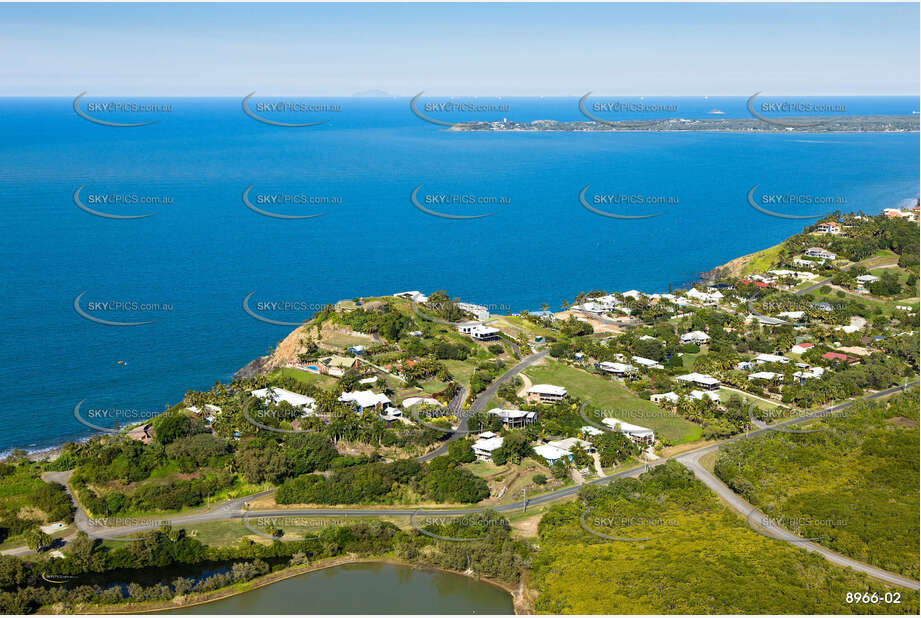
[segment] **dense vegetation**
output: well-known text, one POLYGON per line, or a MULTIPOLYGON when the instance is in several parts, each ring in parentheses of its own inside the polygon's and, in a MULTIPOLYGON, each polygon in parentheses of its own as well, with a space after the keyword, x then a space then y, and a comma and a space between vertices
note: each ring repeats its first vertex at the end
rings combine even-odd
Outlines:
POLYGON ((511 539, 508 522, 495 513, 484 513, 481 520, 466 519, 442 525, 423 526, 427 530, 453 538, 477 539, 461 543, 439 540, 414 530, 402 531, 392 524, 375 522, 325 528, 310 540, 260 544, 246 538, 233 547, 212 547, 186 535, 184 531, 166 526, 141 539, 112 548, 81 534, 65 550, 63 560, 41 556, 31 561, 0 555, 0 614, 32 613, 43 607, 59 613, 68 613, 101 605, 165 601, 177 596, 207 592, 233 584, 245 582, 269 572, 341 555, 368 556, 393 556, 417 564, 459 570, 471 569, 484 576, 512 583, 518 581, 520 569, 527 566, 531 549, 527 544, 511 539), (174 565, 198 565, 205 574, 195 578, 169 576, 169 567, 174 565), (165 581, 148 585, 137 584, 142 572, 149 573, 156 568, 165 581), (125 588, 117 584, 92 583, 99 576, 118 573, 117 581, 135 581, 125 588), (63 581, 55 585, 46 579, 63 581))
POLYGON ((635 479, 619 479, 604 487, 583 487, 579 501, 553 506, 539 523, 540 550, 535 560, 532 582, 540 592, 536 609, 543 613, 584 614, 711 614, 918 613, 918 593, 900 589, 902 603, 873 605, 847 604, 845 596, 848 592, 885 591, 884 586, 827 562, 824 558, 758 534, 714 496, 681 465, 670 461, 635 479), (580 517, 587 508, 586 526, 601 533, 619 538, 648 539, 636 542, 614 541, 592 535, 580 526, 580 517))
POLYGON ((335 471, 328 475, 305 474, 284 482, 276 492, 276 501, 280 504, 324 504, 411 503, 415 501, 414 496, 423 496, 433 501, 443 503, 475 503, 489 496, 487 483, 461 467, 450 456, 440 456, 425 464, 405 459, 387 463, 373 463, 335 471))
POLYGON ((769 516, 787 522, 801 522, 799 533, 843 554, 888 570, 917 578, 919 567, 918 547, 919 541, 919 405, 918 390, 895 396, 888 404, 861 401, 840 413, 828 416, 810 426, 811 433, 773 432, 750 439, 729 443, 721 448, 714 470, 724 482, 769 516))

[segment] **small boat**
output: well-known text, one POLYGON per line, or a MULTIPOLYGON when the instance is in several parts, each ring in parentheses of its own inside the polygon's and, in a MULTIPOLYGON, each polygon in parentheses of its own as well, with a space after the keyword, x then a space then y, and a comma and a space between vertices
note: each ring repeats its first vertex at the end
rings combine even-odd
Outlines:
POLYGON ((127 362, 123 360, 119 360, 118 359, 117 364, 124 366, 127 365, 127 362))
POLYGON ((721 115, 726 113, 725 112, 721 110, 715 108, 707 112, 709 114, 717 114, 721 115))

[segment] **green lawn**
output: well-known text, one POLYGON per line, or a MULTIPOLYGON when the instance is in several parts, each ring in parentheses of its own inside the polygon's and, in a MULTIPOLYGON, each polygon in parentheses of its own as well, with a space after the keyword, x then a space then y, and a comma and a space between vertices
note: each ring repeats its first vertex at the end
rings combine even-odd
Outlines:
POLYGON ((550 361, 548 365, 531 367, 524 371, 534 383, 548 383, 566 387, 570 393, 585 400, 588 404, 596 409, 610 411, 609 416, 615 416, 622 420, 653 429, 659 437, 664 438, 676 444, 698 440, 701 436, 701 431, 698 426, 667 411, 650 402, 639 397, 620 382, 601 377, 556 361, 550 361))
POLYGON ((330 376, 311 373, 297 369, 284 367, 276 370, 269 374, 269 378, 282 377, 290 377, 307 384, 312 384, 324 388, 328 388, 332 386, 336 383, 336 379, 330 376))
POLYGON ((469 385, 471 377, 475 369, 475 365, 469 361, 449 360, 444 360, 443 363, 451 375, 459 382, 466 385, 469 385))

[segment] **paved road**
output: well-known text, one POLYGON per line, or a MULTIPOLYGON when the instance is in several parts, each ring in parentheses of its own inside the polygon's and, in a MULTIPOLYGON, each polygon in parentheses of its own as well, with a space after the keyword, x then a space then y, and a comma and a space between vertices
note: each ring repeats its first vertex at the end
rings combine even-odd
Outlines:
MULTIPOLYGON (((802 295, 813 291, 831 282, 831 278, 828 278, 800 290, 794 292, 795 295, 802 295)), ((888 263, 869 267, 867 270, 881 268, 890 268, 897 267, 898 263, 888 263)), ((857 263, 850 265, 843 270, 846 270, 856 265, 857 263)))
POLYGON ((467 427, 467 422, 470 416, 485 409, 489 402, 496 396, 499 386, 548 354, 546 350, 542 350, 523 359, 490 384, 485 391, 478 396, 467 411, 457 410, 459 421, 458 426, 449 438, 437 449, 416 459, 421 462, 425 462, 448 452, 448 444, 452 441, 468 436, 467 427))
MULTIPOLYGON (((636 476, 673 458, 686 466, 706 485, 744 517, 748 517, 754 508, 701 466, 698 458, 714 451, 727 442, 744 439, 818 418, 850 407, 855 401, 848 401, 760 429, 669 458, 663 458, 632 469, 621 471, 606 477, 589 481, 584 485, 604 485, 615 479, 636 476)), ((213 511, 169 519, 173 527, 219 520, 265 517, 303 516, 353 517, 360 516, 408 516, 414 513, 437 513, 449 515, 458 515, 482 511, 476 508, 434 510, 394 509, 283 509, 245 512, 244 503, 259 496, 270 495, 272 490, 227 502, 213 511)), ((823 547, 807 541, 772 523, 768 532, 775 538, 789 542, 821 555, 835 564, 844 566, 878 579, 914 590, 919 590, 919 582, 851 559, 823 547)), ((499 512, 510 512, 576 495, 582 486, 571 486, 529 499, 491 508, 499 512)), ((97 538, 113 538, 150 530, 149 526, 131 526, 107 529, 103 537, 98 527, 90 527, 84 513, 78 508, 76 522, 80 529, 97 538)), ((507 379, 545 355, 546 350, 527 358, 501 377, 507 379)), ((862 397, 869 400, 880 398, 917 385, 917 381, 902 386, 890 388, 862 397)), ((66 483, 69 473, 48 473, 66 475, 61 477, 66 483)))
MULTIPOLYGON (((818 553, 834 564, 861 572, 882 581, 915 590, 919 590, 919 582, 909 578, 849 558, 794 534, 782 527, 775 521, 766 517, 755 517, 758 524, 773 538, 791 543, 808 551, 818 553)), ((742 516, 748 519, 757 509, 734 492, 714 475, 701 465, 699 461, 701 457, 718 449, 725 442, 708 446, 674 458, 693 472, 695 476, 742 516)), ((851 406, 854 402, 850 401, 801 417, 782 422, 775 425, 737 436, 730 441, 749 437, 843 410, 851 406)), ((867 399, 874 399, 902 390, 904 387, 894 387, 863 397, 867 399)), ((907 385, 914 386, 917 382, 907 385)))

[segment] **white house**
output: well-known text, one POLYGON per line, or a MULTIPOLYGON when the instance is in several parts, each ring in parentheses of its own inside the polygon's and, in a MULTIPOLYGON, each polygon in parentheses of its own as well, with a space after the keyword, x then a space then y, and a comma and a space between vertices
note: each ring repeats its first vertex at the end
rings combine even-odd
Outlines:
POLYGON ((480 438, 473 443, 472 447, 476 457, 481 460, 486 461, 491 460, 493 451, 501 447, 504 441, 503 437, 487 432, 491 436, 484 438, 486 433, 482 434, 480 438))
POLYGON ((710 336, 706 333, 702 331, 693 331, 682 335, 681 334, 680 341, 683 344, 687 344, 691 343, 701 345, 708 343, 710 340, 710 336))
POLYGON ((654 434, 653 430, 622 421, 612 417, 602 419, 602 423, 612 428, 612 430, 622 433, 635 442, 646 444, 652 444, 655 440, 654 434))
POLYGON ((708 391, 708 392, 698 390, 694 390, 689 393, 690 398, 697 400, 701 400, 706 397, 715 402, 719 403, 721 400, 720 394, 717 392, 708 391))
POLYGON ((806 256, 818 258, 825 260, 836 260, 836 254, 819 247, 813 247, 806 249, 805 254, 806 256))
POLYGON ((486 326, 479 322, 475 321, 462 322, 457 324, 457 329, 460 333, 468 335, 475 340, 484 341, 497 339, 501 330, 495 328, 486 326))
POLYGON ((637 363, 635 364, 648 368, 661 369, 665 368, 661 364, 654 360, 642 357, 636 356, 632 356, 632 362, 637 363))
POLYGON ((717 390, 720 384, 719 380, 708 375, 694 372, 686 375, 676 377, 676 380, 683 382, 690 383, 708 390, 717 390))
POLYGON ((756 364, 775 363, 787 364, 790 360, 783 356, 763 353, 756 356, 753 360, 756 364))
POLYGON ((856 277, 856 281, 866 284, 876 282, 880 280, 880 278, 876 276, 868 274, 867 274, 856 277))
POLYGON ((539 456, 545 459, 549 465, 553 465, 557 460, 569 461, 572 459, 572 455, 570 451, 548 444, 541 444, 533 447, 534 452, 539 456))
POLYGON ((768 371, 758 371, 760 372, 755 372, 748 375, 747 378, 750 381, 758 379, 767 380, 771 381, 782 378, 782 374, 777 373, 768 371))
POLYGON ((477 320, 484 321, 489 319, 490 315, 488 308, 484 306, 463 302, 459 302, 455 305, 463 311, 472 314, 477 320))
POLYGON ((441 406, 442 404, 437 400, 433 398, 425 397, 409 397, 402 401, 401 405, 405 410, 418 404, 424 404, 434 406, 441 406))
POLYGON ((784 318, 792 320, 802 320, 805 316, 805 311, 787 311, 776 314, 779 317, 784 318))
POLYGON ((809 350, 810 348, 814 347, 814 343, 804 342, 793 345, 789 351, 794 354, 802 354, 809 350))
POLYGON ((595 451, 595 447, 590 442, 573 437, 547 442, 547 445, 556 447, 564 451, 571 452, 577 445, 585 451, 590 453, 595 451))
POLYGON ((716 305, 724 297, 723 294, 718 291, 708 292, 702 292, 693 288, 686 293, 687 297, 707 305, 716 305))
POLYGON ((599 363, 599 368, 608 373, 621 377, 625 377, 636 374, 637 370, 634 366, 627 364, 615 362, 604 361, 604 362, 599 363))
POLYGON ((499 417, 504 426, 511 427, 521 427, 535 422, 537 418, 537 413, 532 411, 513 410, 494 408, 488 411, 488 414, 499 417))
POLYGON ((567 394, 566 388, 559 386, 547 384, 537 384, 528 389, 527 394, 529 402, 552 403, 562 400, 567 394))
POLYGON ((416 303, 424 303, 428 302, 428 297, 418 291, 409 291, 405 292, 394 294, 395 298, 396 297, 406 298, 416 303))
POLYGON ((668 392, 666 393, 654 394, 650 396, 650 400, 654 403, 658 403, 667 402, 671 404, 675 404, 680 400, 680 396, 673 392, 668 392))
POLYGON ((277 387, 270 388, 258 389, 251 391, 252 396, 266 401, 270 401, 277 404, 283 401, 302 411, 303 415, 315 413, 315 399, 277 387))
POLYGON ((598 428, 588 425, 580 427, 580 430, 583 435, 590 436, 595 436, 602 435, 604 432, 598 428))
POLYGON ((360 413, 368 408, 373 408, 388 405, 392 402, 385 394, 379 394, 369 390, 365 391, 353 391, 343 393, 338 399, 338 401, 352 404, 360 413))

